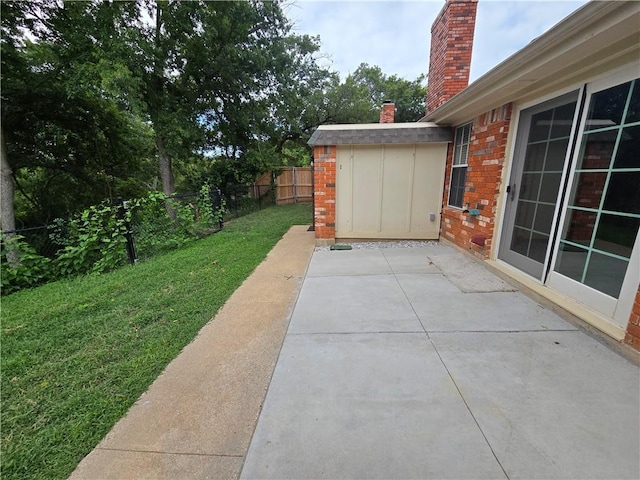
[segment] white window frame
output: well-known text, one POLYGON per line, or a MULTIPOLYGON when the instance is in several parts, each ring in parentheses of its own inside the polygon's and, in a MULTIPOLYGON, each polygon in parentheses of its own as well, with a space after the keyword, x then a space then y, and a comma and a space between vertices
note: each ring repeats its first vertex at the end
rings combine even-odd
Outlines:
MULTIPOLYGON (((556 239, 551 263, 552 268, 547 279, 546 285, 553 289, 570 296, 590 308, 611 319, 616 327, 624 330, 631 312, 640 279, 640 231, 639 229, 630 260, 626 275, 618 298, 613 298, 602 292, 570 279, 555 271, 555 268, 559 253, 559 238, 556 239)), ((587 96, 584 110, 579 121, 579 128, 577 135, 580 140, 575 151, 574 156, 579 154, 585 124, 588 114, 588 108, 593 95, 608 88, 630 81, 638 77, 636 64, 615 71, 606 76, 586 82, 586 90, 587 96)), ((567 213, 570 195, 566 195, 562 205, 559 226, 564 225, 567 213)), ((574 179, 576 163, 575 158, 568 178, 574 179)), ((567 191, 570 192, 573 187, 573 179, 568 186, 567 191)))
POLYGON ((463 208, 464 202, 464 185, 462 197, 460 200, 460 206, 452 202, 452 188, 455 169, 459 169, 464 168, 464 181, 463 185, 466 184, 466 172, 468 165, 468 160, 470 147, 473 122, 469 122, 456 128, 453 150, 451 173, 449 184, 448 206, 456 208, 463 208))

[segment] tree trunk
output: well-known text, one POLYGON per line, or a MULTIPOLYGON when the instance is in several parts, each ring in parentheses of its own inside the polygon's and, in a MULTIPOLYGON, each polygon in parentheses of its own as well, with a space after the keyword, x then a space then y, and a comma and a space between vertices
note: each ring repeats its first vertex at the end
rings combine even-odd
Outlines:
MULTIPOLYGON (((156 134, 156 145, 158 153, 159 168, 162 185, 163 193, 168 196, 172 195, 174 192, 174 178, 172 170, 171 158, 166 150, 164 143, 164 140, 161 135, 156 134)), ((167 200, 165 207, 170 218, 176 219, 177 215, 177 212, 170 200, 167 200)))
MULTIPOLYGON (((155 32, 154 45, 156 48, 153 70, 153 82, 155 90, 156 101, 151 109, 151 116, 153 125, 156 132, 156 145, 158 157, 160 176, 163 193, 168 196, 172 195, 175 189, 171 158, 166 149, 164 136, 159 132, 160 124, 159 119, 162 111, 157 102, 157 97, 162 97, 164 93, 163 64, 160 54, 161 51, 162 17, 163 10, 160 2, 156 0, 155 9, 155 32)), ((176 219, 177 213, 168 200, 165 206, 170 217, 176 219)))
POLYGON ((158 135, 156 137, 156 144, 158 155, 159 167, 163 193, 168 196, 173 194, 175 189, 171 158, 170 157, 166 150, 162 136, 158 135))
MULTIPOLYGON (((0 125, 0 222, 0 228, 4 234, 5 241, 16 235, 15 234, 14 194, 14 182, 11 168, 8 162, 4 132, 0 125)), ((7 260, 11 267, 16 267, 19 265, 19 252, 11 247, 11 243, 7 247, 7 260)))

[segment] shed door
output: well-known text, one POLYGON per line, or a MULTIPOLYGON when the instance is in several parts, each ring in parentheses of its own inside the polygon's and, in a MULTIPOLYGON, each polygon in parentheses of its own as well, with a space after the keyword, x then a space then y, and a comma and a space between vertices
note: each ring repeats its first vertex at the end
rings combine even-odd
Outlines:
POLYGON ((339 147, 337 159, 336 238, 407 239, 437 239, 439 234, 441 204, 447 144, 426 145, 388 145, 339 147))

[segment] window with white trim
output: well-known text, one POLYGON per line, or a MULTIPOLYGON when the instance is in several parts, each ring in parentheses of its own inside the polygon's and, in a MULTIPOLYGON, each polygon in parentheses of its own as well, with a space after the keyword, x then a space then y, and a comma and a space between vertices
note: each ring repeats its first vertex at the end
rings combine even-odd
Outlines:
POLYGON ((465 189, 466 176, 470 139, 471 135, 472 123, 468 123, 457 128, 455 134, 453 158, 448 204, 451 206, 462 208, 465 189))

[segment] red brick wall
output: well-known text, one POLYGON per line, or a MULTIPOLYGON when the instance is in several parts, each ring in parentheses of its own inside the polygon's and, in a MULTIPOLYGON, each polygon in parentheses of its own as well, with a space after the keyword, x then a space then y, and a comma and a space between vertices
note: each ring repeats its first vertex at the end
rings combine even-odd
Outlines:
POLYGON ((640 285, 638 291, 636 295, 634 305, 630 316, 626 334, 625 339, 625 343, 631 345, 635 350, 640 350, 640 285))
POLYGON ((477 0, 448 0, 432 25, 430 57, 426 110, 427 114, 444 103, 451 97, 465 88, 468 84, 471 60, 477 5, 477 0))
POLYGON ((395 103, 383 103, 382 107, 380 112, 379 123, 394 123, 395 111, 395 103))
POLYGON ((335 238, 335 208, 336 192, 335 188, 336 182, 336 156, 337 150, 335 146, 314 146, 314 193, 315 209, 314 213, 315 225, 315 235, 316 239, 330 240, 335 238))
POLYGON ((453 143, 448 147, 441 229, 441 237, 453 242, 463 248, 470 250, 483 259, 488 259, 491 248, 491 244, 495 223, 496 208, 501 182, 502 169, 505 163, 506 147, 512 108, 511 103, 484 114, 474 119, 471 133, 463 208, 469 203, 468 209, 478 209, 480 213, 476 218, 464 213, 461 209, 448 206, 449 191, 453 150, 453 143))

